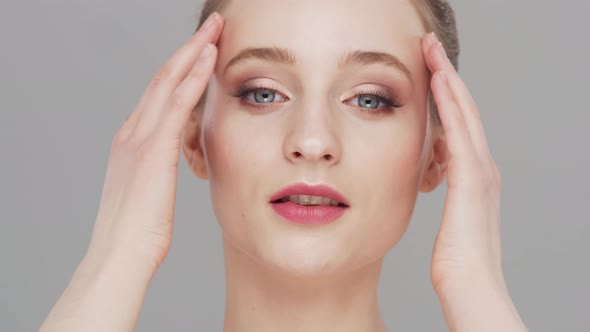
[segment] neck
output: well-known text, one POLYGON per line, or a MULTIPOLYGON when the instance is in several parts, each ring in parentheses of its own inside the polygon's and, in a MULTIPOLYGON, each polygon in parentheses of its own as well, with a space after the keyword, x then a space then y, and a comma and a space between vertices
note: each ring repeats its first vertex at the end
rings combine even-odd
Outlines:
POLYGON ((226 302, 224 326, 224 332, 279 331, 287 332, 292 331, 337 331, 341 332, 356 331, 386 332, 379 308, 377 292, 383 259, 347 274, 318 277, 294 277, 283 271, 278 271, 263 265, 229 243, 224 239, 223 243, 225 260, 226 280, 226 302))

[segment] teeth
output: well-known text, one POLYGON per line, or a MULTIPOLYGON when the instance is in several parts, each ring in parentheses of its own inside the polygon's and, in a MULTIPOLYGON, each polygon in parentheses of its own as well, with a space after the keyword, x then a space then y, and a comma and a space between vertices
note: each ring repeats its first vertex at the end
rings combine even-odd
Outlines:
POLYGON ((301 195, 291 195, 287 197, 287 200, 300 205, 309 206, 325 205, 328 206, 338 206, 339 202, 332 200, 328 198, 319 196, 301 195))

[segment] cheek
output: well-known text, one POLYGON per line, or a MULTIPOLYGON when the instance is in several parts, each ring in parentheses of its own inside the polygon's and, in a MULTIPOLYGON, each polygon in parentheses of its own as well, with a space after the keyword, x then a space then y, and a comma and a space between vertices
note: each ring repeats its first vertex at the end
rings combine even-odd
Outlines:
MULTIPOLYGON (((248 186, 248 179, 242 175, 254 166, 249 164, 255 161, 246 157, 248 152, 244 150, 244 140, 238 139, 241 133, 233 129, 232 124, 219 113, 208 117, 203 123, 203 147, 205 151, 212 207, 217 220, 223 232, 235 241, 236 237, 245 236, 242 232, 238 231, 234 225, 244 224, 247 213, 246 207, 242 204, 241 194, 237 191, 248 186)), ((215 112, 223 113, 218 108, 215 112)))
POLYGON ((355 172, 364 176, 371 186, 365 186, 370 192, 384 194, 378 197, 385 198, 393 202, 403 201, 403 199, 417 194, 419 179, 423 162, 423 149, 426 131, 426 112, 418 112, 408 108, 407 114, 371 130, 349 141, 349 145, 355 150, 350 153, 359 161, 355 163, 357 168, 355 172))
POLYGON ((422 124, 422 117, 417 117, 411 121, 405 121, 390 125, 387 130, 373 132, 371 144, 355 145, 359 162, 355 163, 354 173, 361 174, 354 183, 357 187, 355 191, 359 193, 356 197, 363 197, 363 219, 367 221, 364 227, 358 229, 362 235, 357 234, 355 239, 359 242, 359 246, 370 241, 373 245, 364 249, 362 261, 382 256, 400 240, 407 228, 414 210, 419 187, 422 159, 422 151, 426 126, 422 124))
MULTIPOLYGON (((210 188, 214 202, 223 201, 228 201, 239 195, 239 190, 248 186, 257 177, 257 173, 261 168, 259 164, 262 160, 258 158, 259 152, 255 150, 256 143, 250 139, 253 134, 246 125, 240 125, 238 121, 232 118, 232 112, 218 108, 212 116, 208 117, 204 125, 204 145, 209 175, 210 188)), ((232 210, 236 210, 236 205, 232 205, 232 210)))
POLYGON ((253 237, 258 232, 256 223, 247 222, 252 219, 256 220, 260 217, 254 214, 259 212, 252 206, 260 206, 266 194, 263 181, 269 181, 271 177, 267 170, 276 168, 271 166, 272 151, 276 151, 277 147, 272 145, 279 141, 272 138, 273 132, 260 128, 260 121, 254 121, 241 110, 232 108, 222 104, 213 105, 203 120, 203 141, 209 178, 209 185, 213 209, 218 221, 226 235, 235 243, 240 244, 247 243, 247 239, 253 237))
POLYGON ((387 153, 384 154, 379 165, 378 174, 382 174, 382 184, 379 188, 379 199, 374 202, 382 207, 375 206, 373 211, 381 211, 382 215, 377 220, 381 221, 383 227, 391 226, 396 227, 400 225, 404 227, 408 224, 414 209, 419 187, 419 183, 421 170, 421 159, 423 138, 414 132, 404 134, 400 131, 393 143, 388 145, 387 153))
POLYGON ((259 164, 264 161, 264 138, 260 135, 265 131, 259 131, 255 125, 249 124, 243 112, 232 105, 233 100, 223 95, 227 92, 214 75, 208 90, 206 109, 202 119, 203 141, 210 182, 211 192, 221 191, 224 195, 247 185, 261 168, 259 164))

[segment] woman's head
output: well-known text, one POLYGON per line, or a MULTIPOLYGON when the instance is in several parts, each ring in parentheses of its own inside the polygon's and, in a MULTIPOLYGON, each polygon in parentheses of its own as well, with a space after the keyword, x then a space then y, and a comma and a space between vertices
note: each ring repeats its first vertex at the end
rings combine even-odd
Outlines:
POLYGON ((431 0, 328 0, 324 1, 210 0, 205 4, 199 26, 211 11, 219 11, 225 19, 225 26, 218 44, 218 60, 207 90, 185 130, 184 153, 196 176, 209 179, 213 207, 227 241, 268 265, 296 274, 315 275, 357 268, 379 259, 401 238, 410 220, 419 191, 430 192, 442 182, 448 157, 443 130, 428 110, 429 74, 422 54, 421 39, 428 31, 435 31, 447 48, 452 62, 457 65, 458 44, 452 11, 445 1, 431 0), (281 188, 299 182, 331 186, 345 196, 350 206, 341 218, 327 225, 303 226, 289 222, 274 212, 270 198, 281 188))

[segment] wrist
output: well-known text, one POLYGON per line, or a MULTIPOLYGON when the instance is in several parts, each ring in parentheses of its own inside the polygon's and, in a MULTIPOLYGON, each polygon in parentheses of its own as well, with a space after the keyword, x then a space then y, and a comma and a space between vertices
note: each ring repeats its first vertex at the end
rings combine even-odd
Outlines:
POLYGON ((118 251, 95 253, 89 251, 77 268, 69 288, 72 287, 88 300, 88 307, 108 312, 116 308, 119 313, 118 317, 122 322, 138 315, 150 283, 156 271, 154 267, 145 260, 139 258, 130 252, 118 251), (124 317, 121 313, 127 313, 128 317, 124 317))
POLYGON ((475 278, 448 287, 442 292, 437 292, 443 311, 447 323, 451 331, 459 332, 466 331, 517 331, 519 332, 527 330, 518 313, 511 299, 507 288, 504 282, 493 281, 489 278, 484 278, 479 279, 475 278))
POLYGON ((122 278, 126 280, 134 280, 142 284, 148 284, 158 268, 148 260, 136 254, 129 250, 121 250, 110 248, 90 248, 79 265, 75 275, 83 277, 106 278, 113 278, 117 279, 122 278))
POLYGON ((90 332, 99 331, 130 331, 134 330, 149 284, 155 271, 151 266, 133 256, 123 252, 89 251, 78 266, 72 278, 64 292, 49 314, 40 331, 86 331, 90 332))
POLYGON ((140 250, 137 245, 131 245, 130 241, 110 240, 106 241, 102 240, 98 240, 93 238, 83 259, 82 263, 92 266, 109 267, 118 268, 120 265, 123 269, 132 270, 136 270, 144 275, 153 275, 159 267, 160 263, 145 253, 146 250, 140 250))

